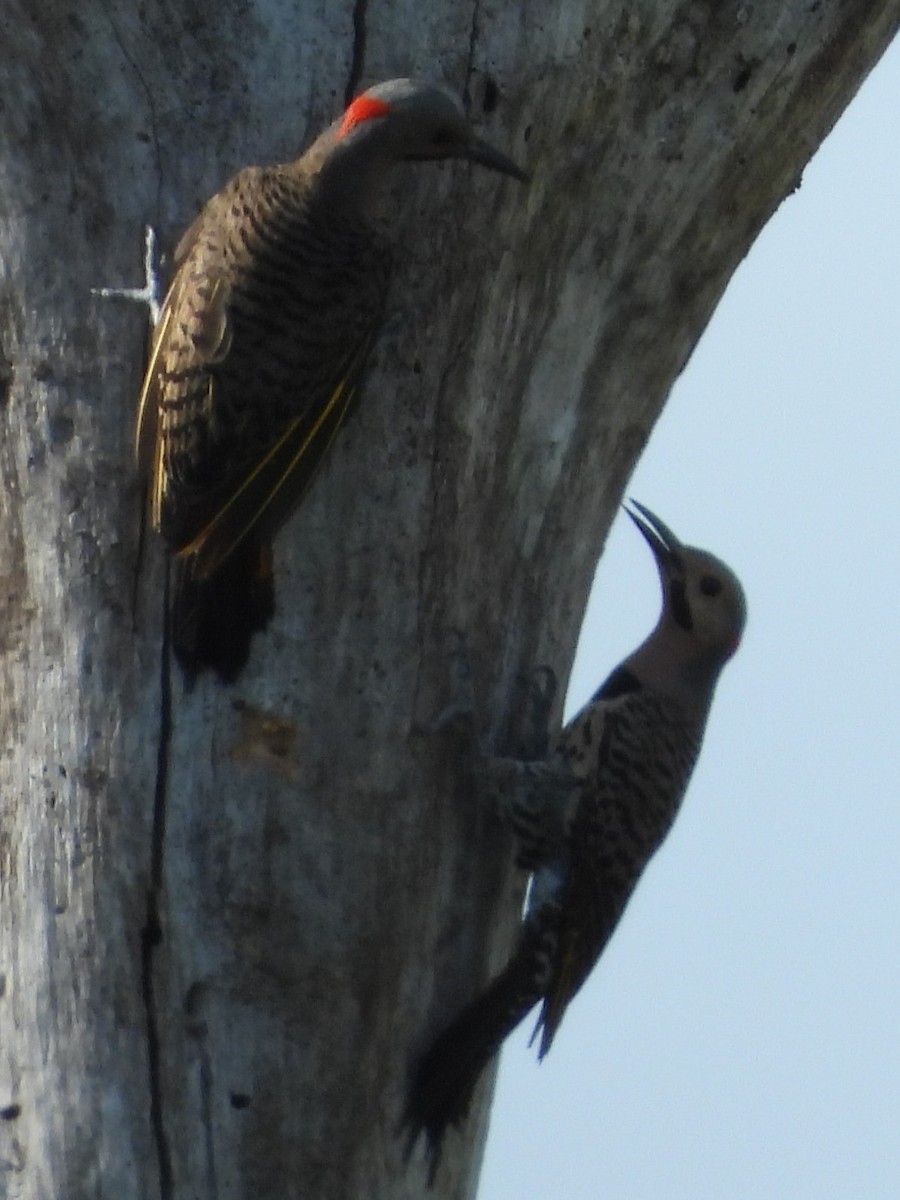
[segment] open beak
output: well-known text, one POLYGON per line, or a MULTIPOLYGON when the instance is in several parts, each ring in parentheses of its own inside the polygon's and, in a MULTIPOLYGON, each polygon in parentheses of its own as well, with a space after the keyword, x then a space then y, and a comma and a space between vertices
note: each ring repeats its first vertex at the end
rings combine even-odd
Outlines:
POLYGON ((653 512, 634 500, 630 499, 631 508, 623 506, 625 511, 635 524, 649 546, 662 573, 669 578, 683 572, 683 564, 680 552, 682 548, 681 543, 670 529, 653 512))
POLYGON ((464 153, 464 157, 471 161, 487 168, 510 176, 522 182, 530 182, 531 176, 508 157, 483 140, 474 137, 464 153))

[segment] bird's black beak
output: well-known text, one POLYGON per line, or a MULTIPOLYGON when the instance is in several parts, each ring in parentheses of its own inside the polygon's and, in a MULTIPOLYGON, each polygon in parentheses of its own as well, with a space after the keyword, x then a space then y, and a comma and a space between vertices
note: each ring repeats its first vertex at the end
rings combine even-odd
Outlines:
POLYGON ((471 161, 487 168, 507 175, 526 183, 530 182, 531 177, 512 160, 485 141, 474 137, 464 152, 464 157, 471 161))
POLYGON ((681 543, 670 529, 650 510, 633 499, 625 510, 637 527, 648 544, 656 560, 661 576, 666 608, 678 625, 689 633, 694 625, 687 596, 681 543))
POLYGON ((635 524, 649 546, 662 572, 669 578, 683 572, 683 563, 680 552, 682 548, 680 541, 661 519, 650 510, 631 498, 628 503, 632 506, 623 508, 635 524))

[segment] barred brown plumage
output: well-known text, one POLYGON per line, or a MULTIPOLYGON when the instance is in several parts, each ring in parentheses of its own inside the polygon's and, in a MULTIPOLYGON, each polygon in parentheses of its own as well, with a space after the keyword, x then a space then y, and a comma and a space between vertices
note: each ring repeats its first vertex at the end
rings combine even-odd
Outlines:
POLYGON ((246 167, 209 200, 177 246, 175 275, 159 318, 139 406, 137 456, 148 487, 150 523, 163 535, 175 562, 171 634, 176 654, 190 674, 211 666, 225 679, 234 679, 247 659, 252 634, 265 626, 275 609, 270 541, 301 497, 332 440, 353 407, 368 353, 381 325, 391 267, 390 246, 370 216, 380 186, 392 165, 402 160, 463 158, 523 180, 528 177, 511 161, 478 138, 455 101, 437 86, 395 79, 368 90, 295 162, 267 168, 246 167))
POLYGON ((745 621, 745 600, 740 582, 727 566, 707 552, 686 546, 649 510, 635 503, 629 513, 653 551, 663 587, 662 615, 650 636, 613 672, 591 700, 561 731, 547 758, 531 763, 480 755, 476 764, 484 793, 494 801, 517 839, 518 861, 533 871, 527 909, 519 940, 507 965, 430 1046, 414 1071, 407 1103, 408 1150, 424 1132, 432 1180, 439 1160, 444 1132, 466 1116, 478 1078, 505 1038, 536 1004, 541 1004, 535 1035, 540 1035, 539 1058, 547 1054, 567 1007, 604 950, 646 865, 672 826, 695 764, 719 672, 736 649, 745 621))

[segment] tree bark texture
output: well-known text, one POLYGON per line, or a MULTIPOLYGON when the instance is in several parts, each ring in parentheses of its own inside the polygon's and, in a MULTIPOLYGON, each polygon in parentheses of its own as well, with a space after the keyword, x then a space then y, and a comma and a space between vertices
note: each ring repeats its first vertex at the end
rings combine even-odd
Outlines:
MULTIPOLYGON (((594 567, 628 474, 730 276, 898 27, 899 0, 686 0, 494 2, 490 0, 224 0, 220 2, 7 0, 0 18, 0 470, 3 484, 0 529, 0 1193, 26 1200, 416 1197, 426 1193, 421 1157, 404 1166, 396 1131, 411 1062, 508 953, 523 889, 506 835, 473 802, 455 740, 415 733, 448 699, 443 632, 457 626, 468 636, 486 736, 503 752, 517 748, 525 670, 546 663, 566 680, 594 567), (138 493, 130 444, 147 343, 147 309, 91 289, 141 286, 144 227, 152 224, 168 252, 203 201, 243 164, 292 158, 362 84, 405 74, 443 79, 465 97, 482 132, 534 171, 530 188, 462 166, 410 165, 397 170, 392 190, 400 259, 388 318, 359 409, 276 548, 277 617, 233 689, 203 678, 190 693, 161 660, 163 552, 152 538, 138 557, 138 493)), ((488 1080, 461 1135, 451 1134, 433 1194, 441 1200, 474 1194, 490 1089, 488 1080)))

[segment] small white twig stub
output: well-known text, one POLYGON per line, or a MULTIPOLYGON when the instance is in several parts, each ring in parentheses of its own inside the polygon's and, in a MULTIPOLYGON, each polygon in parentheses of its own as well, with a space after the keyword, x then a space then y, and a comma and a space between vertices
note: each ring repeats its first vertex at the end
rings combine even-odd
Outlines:
POLYGON ((106 298, 121 298, 147 304, 151 323, 154 327, 158 321, 161 309, 161 296, 162 292, 159 269, 156 259, 156 235, 153 227, 148 224, 145 228, 145 243, 144 264, 145 280, 142 288, 117 288, 107 287, 91 288, 91 293, 106 298))

